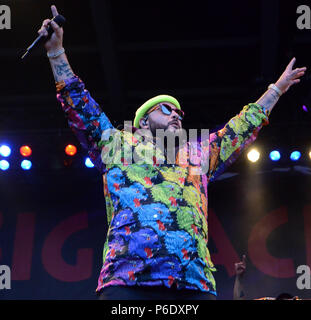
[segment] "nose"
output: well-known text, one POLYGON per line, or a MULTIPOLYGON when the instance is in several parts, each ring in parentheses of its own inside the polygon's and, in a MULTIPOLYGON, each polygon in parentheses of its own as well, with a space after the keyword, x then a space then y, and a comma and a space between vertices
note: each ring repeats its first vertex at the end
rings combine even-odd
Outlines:
POLYGON ((171 115, 174 120, 176 119, 177 121, 179 118, 179 117, 178 113, 174 110, 173 109, 171 115))

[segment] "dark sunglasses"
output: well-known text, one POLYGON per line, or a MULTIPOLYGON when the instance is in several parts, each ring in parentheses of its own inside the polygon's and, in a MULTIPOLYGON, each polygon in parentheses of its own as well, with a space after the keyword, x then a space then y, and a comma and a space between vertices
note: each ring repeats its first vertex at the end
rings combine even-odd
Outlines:
POLYGON ((174 111, 178 114, 178 118, 181 122, 183 120, 185 113, 181 110, 176 108, 172 108, 170 105, 163 103, 161 103, 157 105, 150 109, 147 113, 148 114, 158 109, 162 109, 161 110, 165 115, 169 115, 174 111))

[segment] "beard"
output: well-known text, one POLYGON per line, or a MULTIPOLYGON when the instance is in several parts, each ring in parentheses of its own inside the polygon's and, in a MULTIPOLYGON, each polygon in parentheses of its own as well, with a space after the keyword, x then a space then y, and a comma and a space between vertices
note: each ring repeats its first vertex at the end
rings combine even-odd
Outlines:
POLYGON ((165 134, 169 134, 167 135, 173 134, 177 135, 182 129, 179 124, 176 124, 171 122, 165 125, 163 124, 155 124, 150 126, 150 128, 149 128, 153 136, 156 137, 157 135, 157 131, 158 129, 163 130, 165 134))

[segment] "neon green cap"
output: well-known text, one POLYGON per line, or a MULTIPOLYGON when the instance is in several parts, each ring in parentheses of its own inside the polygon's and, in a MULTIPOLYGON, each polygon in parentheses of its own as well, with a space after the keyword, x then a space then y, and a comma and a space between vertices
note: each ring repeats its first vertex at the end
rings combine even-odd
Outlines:
POLYGON ((158 95, 158 96, 151 98, 138 108, 135 114, 134 122, 134 126, 135 128, 139 128, 139 123, 140 119, 144 117, 148 110, 152 108, 154 106, 162 102, 168 102, 173 104, 176 108, 181 109, 179 102, 174 97, 167 95, 158 95))

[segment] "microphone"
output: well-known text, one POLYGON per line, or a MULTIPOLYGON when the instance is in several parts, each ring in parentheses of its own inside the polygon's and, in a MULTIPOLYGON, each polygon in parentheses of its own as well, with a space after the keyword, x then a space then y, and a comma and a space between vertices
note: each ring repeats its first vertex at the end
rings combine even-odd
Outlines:
MULTIPOLYGON (((39 35, 31 45, 27 48, 25 53, 24 54, 21 58, 22 59, 24 59, 28 54, 37 44, 48 41, 51 37, 54 32, 53 28, 51 27, 50 23, 49 23, 46 29, 48 32, 48 36, 39 35)), ((61 15, 57 15, 50 20, 53 21, 59 25, 59 27, 62 27, 66 21, 66 19, 61 15)))

